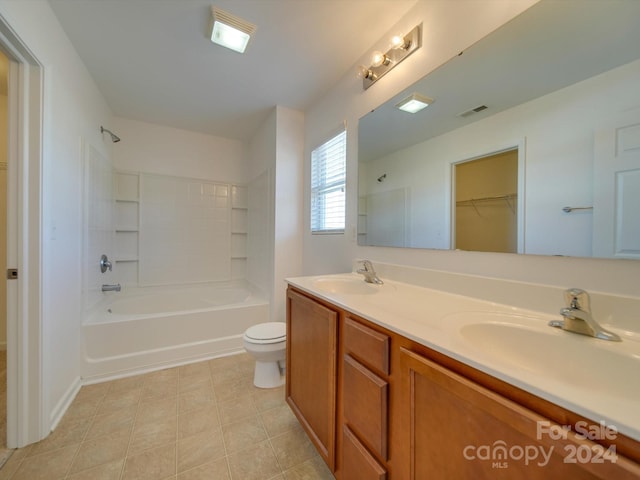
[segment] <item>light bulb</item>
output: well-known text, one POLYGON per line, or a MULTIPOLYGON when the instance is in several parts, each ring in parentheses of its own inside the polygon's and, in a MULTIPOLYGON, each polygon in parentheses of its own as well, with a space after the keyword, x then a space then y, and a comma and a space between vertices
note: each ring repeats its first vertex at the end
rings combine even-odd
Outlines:
POLYGON ((374 51, 372 54, 371 62, 373 67, 378 67, 382 65, 387 65, 390 63, 390 59, 383 53, 379 51, 374 51))
POLYGON ((373 72, 368 68, 362 65, 359 65, 357 73, 357 77, 362 79, 373 78, 373 72))
POLYGON ((402 35, 396 35, 392 37, 391 42, 391 47, 395 49, 404 49, 408 48, 408 44, 405 39, 402 35))

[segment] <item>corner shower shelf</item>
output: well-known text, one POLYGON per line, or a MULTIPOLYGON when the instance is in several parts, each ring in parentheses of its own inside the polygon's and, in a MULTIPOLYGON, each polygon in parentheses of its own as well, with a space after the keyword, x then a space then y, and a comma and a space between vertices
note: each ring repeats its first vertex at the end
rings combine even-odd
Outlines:
POLYGON ((241 277, 245 276, 247 255, 248 206, 248 187, 237 185, 232 186, 231 211, 231 251, 232 271, 232 277, 237 277, 233 273, 235 271, 239 272, 241 277))
POLYGON ((140 204, 140 176, 138 172, 122 171, 115 171, 115 234, 116 250, 115 261, 119 268, 119 273, 124 285, 134 285, 138 284, 140 204))

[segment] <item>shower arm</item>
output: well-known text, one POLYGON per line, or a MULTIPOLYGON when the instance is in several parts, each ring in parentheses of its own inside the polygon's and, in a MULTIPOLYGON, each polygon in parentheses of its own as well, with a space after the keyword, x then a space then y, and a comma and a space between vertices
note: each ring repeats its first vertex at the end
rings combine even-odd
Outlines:
POLYGON ((109 130, 101 126, 100 128, 101 134, 104 134, 105 132, 109 134, 113 143, 116 143, 120 141, 121 140, 120 137, 119 137, 109 130))

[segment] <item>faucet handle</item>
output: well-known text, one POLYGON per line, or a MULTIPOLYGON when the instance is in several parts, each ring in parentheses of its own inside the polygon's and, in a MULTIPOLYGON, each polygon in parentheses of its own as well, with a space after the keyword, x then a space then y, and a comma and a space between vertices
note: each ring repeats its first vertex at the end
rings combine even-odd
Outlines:
POLYGON ((112 271, 112 264, 108 259, 108 257, 104 254, 102 254, 100 260, 100 269, 101 273, 105 273, 107 270, 112 271))
POLYGON ((588 292, 578 288, 571 288, 566 290, 565 290, 564 294, 566 303, 568 307, 585 311, 590 312, 590 298, 588 292))

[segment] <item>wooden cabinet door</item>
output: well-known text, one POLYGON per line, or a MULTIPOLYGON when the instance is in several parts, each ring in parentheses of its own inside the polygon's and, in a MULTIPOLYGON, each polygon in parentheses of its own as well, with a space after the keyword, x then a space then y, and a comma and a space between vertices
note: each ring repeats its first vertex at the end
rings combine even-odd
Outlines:
POLYGON ((638 479, 638 466, 620 456, 613 462, 601 455, 604 448, 569 431, 562 440, 551 439, 547 429, 538 430, 539 422, 548 427, 550 423, 547 419, 411 351, 401 348, 400 356, 402 399, 400 405, 406 436, 402 441, 410 464, 410 476, 411 480, 440 479, 541 479, 638 479))
POLYGON ((338 313, 289 288, 287 295, 287 346, 286 369, 286 398, 288 403, 331 470, 335 470, 336 405, 337 365, 337 331, 338 313))

